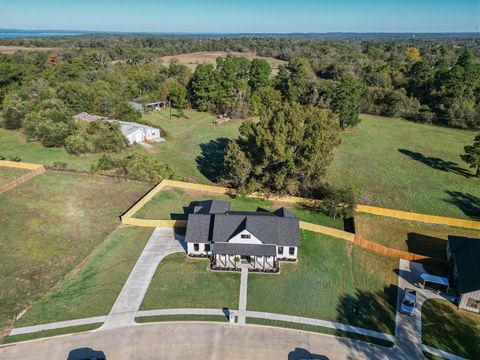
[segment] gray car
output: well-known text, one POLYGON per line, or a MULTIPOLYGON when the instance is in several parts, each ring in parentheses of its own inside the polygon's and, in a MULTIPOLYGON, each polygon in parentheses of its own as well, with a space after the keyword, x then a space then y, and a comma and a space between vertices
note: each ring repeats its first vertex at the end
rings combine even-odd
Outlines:
POLYGON ((415 314, 414 313, 415 308, 416 304, 416 291, 412 289, 408 288, 405 288, 404 294, 402 300, 400 309, 401 313, 411 315, 415 314))

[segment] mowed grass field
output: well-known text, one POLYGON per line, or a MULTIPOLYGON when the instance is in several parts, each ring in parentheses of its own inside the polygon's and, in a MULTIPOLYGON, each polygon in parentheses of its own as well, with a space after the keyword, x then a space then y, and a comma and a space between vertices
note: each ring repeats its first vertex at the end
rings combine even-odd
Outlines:
POLYGON ((0 324, 4 326, 13 320, 16 315, 50 291, 65 275, 73 269, 119 225, 119 216, 144 194, 149 189, 148 185, 88 176, 65 174, 46 173, 0 195, 0 290, 0 324))
POLYGON ((200 52, 181 54, 169 56, 161 57, 160 59, 166 66, 173 62, 189 66, 193 70, 195 70, 195 67, 200 64, 210 64, 215 65, 218 57, 226 58, 228 56, 238 57, 242 57, 246 58, 250 60, 257 59, 264 59, 269 63, 273 70, 277 70, 279 65, 284 65, 288 62, 270 57, 265 57, 257 56, 256 54, 247 52, 248 53, 237 52, 215 51, 206 51, 204 52, 200 52))
POLYGON ((460 160, 464 145, 473 143, 475 132, 418 124, 403 120, 365 115, 357 128, 344 132, 342 136, 342 144, 335 150, 335 158, 328 171, 328 180, 334 184, 353 188, 358 198, 359 203, 422 213, 464 218, 480 218, 480 180, 468 177, 469 171, 467 165, 460 160))
POLYGON ((8 183, 28 173, 29 171, 30 170, 19 169, 7 167, 0 167, 0 186, 8 183))
POLYGON ((358 235, 367 240, 392 248, 415 253, 439 259, 446 260, 446 248, 449 235, 453 235, 480 238, 480 231, 476 230, 462 229, 462 228, 416 222, 364 214, 357 214, 355 217, 355 230, 358 235))
POLYGON ((469 312, 457 309, 457 306, 445 300, 432 299, 425 302, 422 308, 422 340, 423 344, 469 359, 480 359, 480 316, 469 312))
POLYGON ((235 120, 219 126, 214 126, 213 122, 217 117, 207 113, 188 111, 184 112, 190 119, 179 118, 174 116, 170 118, 168 109, 160 112, 144 115, 145 119, 160 126, 170 134, 166 142, 155 144, 155 154, 151 155, 171 166, 174 171, 188 181, 207 183, 217 182, 224 151, 229 139, 238 138, 238 129, 243 121, 235 120))
POLYGON ((70 274, 50 293, 32 306, 21 319, 16 322, 15 326, 18 327, 104 315, 108 314, 120 292, 136 262, 152 233, 154 228, 132 227, 120 226, 107 237, 92 253, 80 269, 70 274))
MULTIPOLYGON (((334 161, 328 169, 327 178, 332 184, 353 188, 360 203, 416 212, 463 218, 480 218, 480 181, 469 176, 470 172, 466 164, 460 160, 464 145, 472 143, 476 132, 444 128, 415 123, 399 119, 362 115, 362 121, 357 128, 342 133, 342 143, 335 151, 334 161)), ((164 143, 156 145, 156 157, 168 164, 179 174, 187 180, 205 183, 219 182, 219 167, 227 140, 238 136, 238 128, 242 122, 235 121, 219 126, 213 126, 214 116, 208 114, 188 111, 186 113, 191 119, 168 118, 168 111, 146 115, 145 118, 165 128, 172 137, 164 143)))
MULTIPOLYGON (((358 127, 342 133, 342 143, 335 151, 334 161, 328 169, 327 178, 332 184, 354 188, 359 203, 410 211, 462 218, 480 218, 480 180, 469 177, 470 171, 460 159, 464 146, 473 142, 475 132, 424 125, 398 119, 362 115, 362 121, 358 127)), ((166 142, 153 145, 153 151, 149 151, 150 155, 171 166, 174 171, 188 181, 203 183, 215 183, 220 181, 219 175, 223 152, 228 140, 238 137, 238 129, 242 122, 237 120, 218 126, 211 124, 215 119, 214 115, 186 110, 187 120, 173 116, 170 120, 168 110, 143 116, 148 120, 160 126, 170 134, 166 142)), ((0 156, 18 156, 26 161, 50 165, 55 161, 68 162, 68 167, 85 170, 90 169, 91 164, 97 161, 101 154, 74 156, 69 154, 63 149, 44 148, 39 144, 25 142, 22 132, 0 129, 0 156)), ((147 152, 138 145, 119 155, 124 156, 130 152, 147 152)))
POLYGON ((302 316, 338 322, 357 326, 388 333, 393 333, 395 325, 395 309, 397 289, 397 276, 395 272, 398 267, 398 260, 385 257, 367 251, 345 241, 302 230, 302 242, 299 251, 298 263, 282 263, 280 275, 249 274, 247 310, 302 316))
POLYGON ((208 271, 209 261, 204 259, 189 259, 185 253, 172 254, 163 259, 159 265, 140 308, 142 310, 170 308, 213 308, 220 309, 226 307, 233 309, 238 309, 240 278, 240 274, 236 273, 216 272, 208 271))
POLYGON ((199 201, 208 200, 222 200, 231 202, 231 210, 236 211, 255 211, 260 210, 269 211, 273 211, 281 207, 286 207, 296 215, 301 220, 335 228, 343 229, 345 223, 340 219, 334 219, 323 214, 310 211, 299 205, 294 205, 275 201, 275 202, 263 199, 249 198, 232 198, 225 195, 221 195, 198 191, 187 190, 169 187, 165 187, 161 192, 156 195, 143 207, 133 217, 144 219, 163 219, 186 220, 188 216, 193 210, 192 204, 199 201))
MULTIPOLYGON (((23 162, 30 162, 49 166, 53 166, 54 162, 66 162, 68 168, 89 171, 92 164, 96 163, 103 154, 90 154, 78 156, 67 153, 64 148, 49 148, 45 147, 39 143, 31 142, 26 141, 23 132, 16 130, 7 130, 0 127, 0 155, 8 159, 13 156, 19 156, 23 162)), ((146 152, 139 144, 122 152, 117 156, 123 156, 135 151, 142 152, 146 152)))

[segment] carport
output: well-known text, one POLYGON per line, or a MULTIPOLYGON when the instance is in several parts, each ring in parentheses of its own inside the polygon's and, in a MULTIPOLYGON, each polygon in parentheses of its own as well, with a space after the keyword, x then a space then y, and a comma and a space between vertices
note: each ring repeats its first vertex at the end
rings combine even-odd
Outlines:
POLYGON ((420 277, 421 279, 419 284, 421 288, 432 290, 433 290, 438 293, 447 293, 450 287, 448 278, 429 274, 427 273, 423 273, 420 277))

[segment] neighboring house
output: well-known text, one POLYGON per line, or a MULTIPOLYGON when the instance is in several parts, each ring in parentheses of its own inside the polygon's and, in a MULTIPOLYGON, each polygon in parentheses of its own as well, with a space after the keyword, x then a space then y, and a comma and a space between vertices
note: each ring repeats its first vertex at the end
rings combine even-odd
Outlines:
POLYGON ((448 236, 447 257, 452 266, 453 276, 458 285, 458 290, 460 295, 459 300, 459 308, 477 313, 480 313, 480 239, 471 238, 456 236, 448 236))
POLYGON ((141 143, 147 141, 151 141, 160 142, 165 140, 161 136, 160 130, 156 128, 149 126, 132 122, 120 121, 101 116, 93 115, 83 112, 73 116, 74 120, 78 120, 87 122, 98 121, 100 120, 105 121, 117 121, 120 125, 122 134, 126 137, 130 145, 136 143, 141 143))
POLYGON ((81 112, 81 113, 74 115, 73 118, 75 120, 79 120, 83 121, 88 122, 103 120, 108 120, 108 117, 93 115, 89 114, 85 112, 81 112))
POLYGON ((210 256, 212 269, 239 269, 241 261, 249 264, 251 270, 264 271, 278 271, 278 261, 296 261, 300 240, 299 220, 287 209, 281 208, 273 212, 260 211, 254 212, 244 212, 230 211, 230 202, 210 200, 201 202, 199 206, 195 206, 193 213, 189 214, 185 239, 189 256, 210 256))
POLYGON ((126 137, 130 144, 139 143, 147 141, 158 141, 156 142, 164 141, 160 134, 160 130, 156 128, 145 125, 132 122, 118 121, 121 126, 121 130, 122 134, 126 137))
POLYGON ((147 103, 143 103, 137 100, 133 100, 128 102, 133 109, 139 111, 143 111, 147 112, 152 111, 159 111, 168 107, 170 102, 166 101, 159 101, 147 103))

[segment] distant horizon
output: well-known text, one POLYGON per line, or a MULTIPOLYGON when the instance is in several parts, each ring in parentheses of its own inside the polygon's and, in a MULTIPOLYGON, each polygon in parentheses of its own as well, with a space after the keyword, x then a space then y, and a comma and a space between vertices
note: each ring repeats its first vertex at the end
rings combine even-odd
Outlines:
POLYGON ((0 16, 0 24, 7 29, 49 30, 54 29, 64 30, 75 29, 85 32, 165 33, 210 34, 267 33, 265 34, 326 33, 475 33, 480 30, 480 0, 386 0, 245 0, 233 3, 220 0, 178 0, 174 2, 162 0, 44 0, 40 2, 36 0, 3 0, 0 16))
POLYGON ((171 31, 136 31, 104 30, 76 29, 34 28, 0 28, 0 32, 11 32, 40 33, 63 33, 94 34, 159 34, 204 35, 241 35, 245 34, 260 35, 297 35, 313 35, 344 34, 348 35, 353 34, 393 34, 397 35, 424 34, 432 35, 439 34, 476 34, 480 35, 480 31, 413 31, 330 31, 320 32, 316 31, 292 32, 213 32, 171 31))

